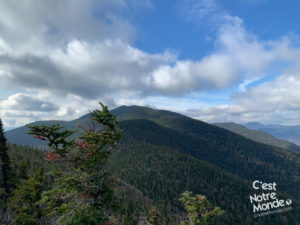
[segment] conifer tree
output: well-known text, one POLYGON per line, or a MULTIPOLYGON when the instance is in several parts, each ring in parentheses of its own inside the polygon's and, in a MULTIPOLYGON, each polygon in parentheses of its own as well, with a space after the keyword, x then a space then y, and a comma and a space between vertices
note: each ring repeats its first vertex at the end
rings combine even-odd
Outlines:
POLYGON ((28 177, 28 166, 29 168, 27 160, 24 159, 19 163, 18 168, 16 172, 16 178, 19 180, 17 181, 26 180, 28 177))
POLYGON ((13 218, 13 224, 18 225, 35 225, 39 224, 40 219, 42 216, 42 208, 39 202, 40 198, 41 200, 41 195, 45 185, 45 179, 44 174, 42 168, 36 168, 33 174, 26 180, 22 180, 21 182, 13 192, 9 200, 9 208, 13 218))
POLYGON ((157 208, 157 207, 154 206, 150 208, 150 215, 148 217, 148 221, 147 225, 161 225, 163 224, 162 219, 160 213, 157 208))
POLYGON ((3 126, 1 119, 0 120, 0 167, 0 179, 1 197, 2 201, 6 202, 8 195, 10 192, 10 162, 8 154, 7 140, 4 135, 4 131, 3 126))
POLYGON ((117 125, 116 118, 108 111, 107 107, 100 103, 103 110, 94 110, 91 114, 91 119, 99 125, 96 129, 78 127, 82 129, 82 134, 77 138, 71 138, 75 131, 71 130, 62 130, 63 127, 58 124, 50 126, 29 126, 31 135, 32 133, 37 138, 43 140, 48 140, 48 145, 50 150, 46 155, 46 159, 50 162, 56 165, 56 170, 52 173, 56 177, 52 189, 43 193, 41 203, 47 204, 48 216, 57 218, 57 225, 64 225, 87 224, 91 225, 114 224, 113 219, 111 219, 112 213, 117 207, 117 202, 113 191, 114 180, 105 169, 108 158, 111 152, 116 146, 121 137, 122 133, 117 125))
POLYGON ((188 221, 183 221, 182 220, 181 225, 208 225, 209 223, 209 219, 214 216, 221 215, 225 212, 218 207, 213 208, 211 204, 207 199, 205 196, 197 194, 196 196, 192 196, 191 192, 185 191, 187 192, 182 193, 182 198, 178 199, 184 204, 184 206, 188 213, 188 221))
POLYGON ((9 224, 11 221, 11 216, 8 210, 7 209, 7 204, 8 198, 13 187, 13 179, 14 179, 10 165, 10 161, 9 157, 8 152, 7 140, 4 134, 3 124, 2 123, 1 118, 0 121, 0 224, 9 224))

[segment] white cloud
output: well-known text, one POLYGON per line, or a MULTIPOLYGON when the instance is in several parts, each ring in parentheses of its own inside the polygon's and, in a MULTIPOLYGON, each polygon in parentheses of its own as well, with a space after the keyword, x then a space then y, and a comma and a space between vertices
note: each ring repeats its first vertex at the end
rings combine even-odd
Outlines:
POLYGON ((278 40, 274 41, 262 41, 255 35, 247 31, 241 19, 237 17, 233 17, 227 16, 227 22, 219 30, 217 38, 217 45, 221 52, 228 54, 240 69, 242 73, 246 74, 251 77, 262 76, 274 63, 283 62, 295 63, 299 61, 300 49, 296 47, 293 47, 292 41, 292 37, 285 36, 278 40))
POLYGON ((276 60, 292 61, 299 56, 299 50, 293 49, 284 40, 277 43, 265 44, 246 32, 240 18, 230 18, 233 22, 225 25, 220 29, 217 48, 215 52, 197 61, 188 60, 182 61, 177 59, 177 54, 167 52, 156 54, 152 54, 142 51, 123 41, 106 39, 95 43, 76 39, 67 42, 64 47, 58 46, 48 50, 42 55, 37 56, 33 50, 23 54, 15 55, 14 51, 9 51, 5 54, 0 55, 0 77, 2 86, 21 87, 52 91, 63 96, 70 94, 79 95, 89 99, 98 99, 108 93, 112 94, 122 91, 132 91, 141 96, 145 96, 153 94, 176 95, 185 95, 194 91, 221 89, 227 88, 245 79, 263 76, 266 69, 276 60))
POLYGON ((50 116, 50 117, 56 114, 56 111, 59 110, 59 106, 52 102, 44 99, 39 96, 31 94, 19 93, 11 95, 6 99, 0 102, 0 116, 3 120, 6 127, 12 127, 22 125, 24 125, 24 123, 28 123, 37 120, 41 118, 46 119, 50 116))
POLYGON ((220 28, 218 37, 217 42, 221 51, 229 55, 235 63, 242 71, 249 74, 258 75, 264 72, 267 65, 274 60, 274 57, 278 57, 272 53, 272 48, 271 51, 267 50, 268 46, 266 43, 259 41, 257 37, 250 33, 246 31, 246 30, 241 19, 237 17, 232 17, 226 16, 228 22, 220 28))
POLYGON ((238 93, 233 97, 234 102, 231 104, 222 105, 210 107, 204 107, 201 109, 188 110, 186 113, 196 118, 210 122, 221 122, 228 121, 226 122, 234 121, 239 123, 243 123, 255 121, 266 123, 291 124, 291 125, 300 124, 299 114, 300 108, 300 94, 298 90, 300 89, 300 74, 299 71, 296 73, 287 73, 282 75, 270 82, 265 82, 242 93, 238 93))
MULTIPOLYGON (((84 0, 86 1, 68 0, 37 1, 27 0, 4 0, 0 2, 1 13, 0 16, 0 24, 1 36, 5 38, 11 45, 21 47, 25 50, 30 50, 30 47, 37 46, 44 48, 50 44, 55 45, 59 44, 63 46, 64 42, 75 38, 92 41, 109 38, 121 38, 124 40, 131 40, 134 34, 134 29, 124 18, 120 18, 113 12, 126 6, 126 1, 120 0, 108 1, 106 0, 102 1, 84 0)), ((40 49, 34 49, 35 51, 40 49)))
POLYGON ((22 93, 18 93, 8 97, 8 99, 1 102, 0 107, 3 111, 3 109, 10 110, 15 110, 36 111, 41 112, 48 111, 54 111, 58 109, 58 107, 54 104, 48 101, 45 101, 34 96, 27 94, 22 93))
POLYGON ((96 103, 91 104, 91 102, 78 98, 71 96, 65 99, 58 98, 50 92, 44 91, 39 92, 33 91, 34 92, 27 91, 27 93, 19 93, 13 94, 7 97, 7 98, 0 102, 0 117, 4 122, 6 127, 11 127, 20 126, 32 122, 40 120, 70 120, 76 118, 83 115, 83 114, 88 113, 88 109, 93 109, 98 107, 96 103))
POLYGON ((174 66, 165 65, 157 69, 153 74, 151 78, 153 85, 159 92, 168 94, 177 95, 182 95, 193 91, 215 89, 220 89, 229 87, 237 81, 237 71, 233 63, 230 58, 226 55, 220 55, 216 54, 214 55, 208 56, 199 61, 194 62, 192 61, 177 61, 174 66))
POLYGON ((64 49, 56 48, 47 55, 40 57, 28 54, 16 57, 8 55, 0 55, 0 77, 2 86, 20 87, 24 87, 51 91, 61 95, 73 94, 80 95, 89 99, 96 99, 105 94, 128 90, 129 91, 148 92, 151 87, 146 87, 146 81, 147 75, 152 73, 159 66, 168 64, 176 60, 176 56, 168 52, 160 54, 149 54, 120 41, 107 40, 93 44, 84 41, 74 40, 67 44, 64 49))
MULTIPOLYGON (((214 120, 216 111, 220 118, 233 120, 242 116, 246 120, 255 118, 257 110, 251 110, 259 105, 252 96, 258 97, 259 90, 247 90, 248 86, 268 74, 272 66, 277 63, 287 63, 289 68, 299 63, 300 50, 294 47, 290 38, 286 37, 276 41, 262 41, 256 36, 247 31, 240 17, 231 17, 215 0, 204 0, 200 1, 182 0, 182 13, 190 19, 202 20, 217 17, 222 20, 218 28, 214 51, 198 60, 179 60, 177 53, 168 51, 152 54, 134 47, 135 29, 120 13, 133 7, 141 7, 141 1, 113 0, 94 1, 56 0, 49 1, 11 0, 2 0, 0 6, 0 87, 26 89, 26 93, 13 94, 1 103, 1 115, 16 125, 37 119, 74 118, 97 106, 97 101, 101 100, 111 106, 123 104, 135 104, 148 105, 147 96, 183 97, 195 92, 227 89, 239 85, 242 93, 235 96, 236 104, 201 109, 201 119, 214 120), (14 116, 23 119, 15 123, 14 116)), ((286 89, 286 96, 291 97, 296 89, 286 89)), ((151 7, 151 1, 143 0, 147 7, 151 7)), ((270 99, 270 103, 281 105, 281 100, 277 102, 270 99)), ((288 106, 276 112, 287 112, 288 106)), ((272 94, 272 88, 267 86, 268 91, 272 94)), ((281 80, 276 90, 280 90, 281 80)), ((275 95, 284 94, 277 91, 275 95)), ((274 109, 270 106, 269 113, 274 109)), ((294 74, 294 79, 299 79, 294 74)))
POLYGON ((197 21, 205 19, 210 18, 215 15, 215 14, 220 13, 220 7, 218 3, 214 0, 182 0, 178 1, 177 6, 179 13, 186 19, 190 21, 197 21))
MULTIPOLYGON (((4 49, 0 57, 0 73, 1 85, 51 91, 63 96, 70 94, 79 95, 88 99, 98 99, 108 94, 113 95, 120 91, 134 92, 141 96, 156 94, 173 95, 185 95, 191 92, 196 91, 228 88, 242 80, 264 75, 266 68, 276 60, 292 60, 298 57, 299 50, 294 50, 284 41, 276 43, 265 43, 260 41, 253 35, 246 31, 240 18, 227 16, 224 23, 219 30, 216 50, 209 55, 195 61, 189 60, 182 61, 178 59, 176 54, 168 52, 151 54, 133 47, 126 39, 119 39, 131 29, 120 30, 121 33, 111 36, 107 29, 115 30, 123 24, 122 20, 108 22, 101 17, 102 13, 111 15, 116 7, 121 8, 126 6, 125 1, 103 1, 96 9, 92 9, 95 3, 91 0, 84 3, 71 0, 45 2, 39 3, 33 7, 33 1, 24 0, 19 4, 13 1, 5 1, 1 3, 6 10, 0 23, 0 30, 4 34, 0 46, 4 49), (12 36, 21 38, 21 46, 16 47, 14 41, 7 37, 12 36), (18 17, 12 23, 11 19, 21 11, 25 14, 24 19, 18 17), (25 34, 29 34, 29 44, 24 42, 25 34), (54 43, 48 38, 63 41, 63 46, 60 41, 54 43), (95 13, 91 10, 95 10, 99 15, 95 19, 95 13), (14 32, 25 32, 19 36, 14 32), (102 9, 110 9, 104 13, 102 9), (22 47, 22 43, 28 47, 22 47), (30 41, 33 36, 34 42, 30 41)), ((217 10, 217 3, 212 0, 205 0, 197 3, 193 1, 185 1, 186 5, 194 6, 196 3, 196 9, 203 7, 209 11, 217 10)))

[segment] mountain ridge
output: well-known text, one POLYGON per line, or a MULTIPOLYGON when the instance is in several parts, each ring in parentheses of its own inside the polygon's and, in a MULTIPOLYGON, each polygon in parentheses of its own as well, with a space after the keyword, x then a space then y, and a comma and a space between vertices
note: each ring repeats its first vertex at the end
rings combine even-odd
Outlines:
POLYGON ((291 142, 276 138, 268 133, 261 130, 253 130, 245 127, 245 126, 231 122, 227 122, 225 123, 216 123, 212 124, 226 129, 238 134, 255 141, 265 144, 272 145, 277 147, 284 148, 296 151, 300 153, 300 146, 297 145, 291 142))
POLYGON ((252 123, 248 123, 244 124, 245 127, 249 129, 258 130, 266 132, 277 138, 282 139, 287 141, 292 142, 298 145, 300 145, 300 125, 285 125, 269 124, 267 125, 255 122, 250 122, 252 123))
MULTIPOLYGON (((148 197, 155 200, 157 204, 170 205, 170 210, 179 210, 178 196, 182 191, 191 190, 196 193, 204 193, 216 206, 220 205, 230 211, 224 218, 227 224, 250 224, 254 223, 249 202, 249 195, 252 189, 251 182, 257 179, 267 182, 276 182, 281 193, 292 199, 295 205, 295 213, 300 215, 298 203, 300 196, 300 155, 293 151, 262 144, 248 139, 228 130, 172 112, 136 106, 130 107, 125 106, 110 111, 118 118, 120 127, 124 132, 124 136, 119 146, 113 154, 110 166, 112 172, 131 185, 142 191, 148 197), (237 207, 229 203, 233 199, 237 207), (220 196, 215 193, 221 191, 220 196), (237 195, 232 198, 233 193, 237 195), (226 191, 231 195, 227 196, 226 191), (237 202, 242 202, 241 206, 237 202)), ((68 129, 77 127, 78 123, 88 123, 88 114, 83 117, 63 123, 68 129)), ((273 224, 283 216, 278 215, 273 218, 259 218, 255 224, 273 224)), ((287 221, 293 221, 291 212, 283 215, 287 221)), ((283 220, 276 224, 285 224, 283 220)), ((216 224, 224 224, 221 220, 216 224)), ((34 140, 29 134, 30 140, 34 140)))

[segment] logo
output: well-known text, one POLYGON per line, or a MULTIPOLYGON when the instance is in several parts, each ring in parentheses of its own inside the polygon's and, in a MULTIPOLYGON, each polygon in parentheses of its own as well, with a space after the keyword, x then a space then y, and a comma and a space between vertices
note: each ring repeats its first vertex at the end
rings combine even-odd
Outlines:
POLYGON ((275 182, 271 183, 265 183, 261 181, 257 180, 255 180, 252 184, 253 189, 258 193, 249 196, 251 204, 252 204, 253 208, 253 212, 255 217, 267 215, 282 212, 291 210, 292 200, 290 199, 279 199, 276 192, 277 190, 276 184, 275 182))

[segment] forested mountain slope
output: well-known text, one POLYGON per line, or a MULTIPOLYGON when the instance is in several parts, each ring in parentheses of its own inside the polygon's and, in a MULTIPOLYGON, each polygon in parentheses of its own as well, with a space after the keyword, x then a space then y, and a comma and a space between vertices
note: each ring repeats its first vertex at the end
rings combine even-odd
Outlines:
POLYGON ((277 147, 284 148, 296 151, 300 153, 300 146, 297 145, 291 142, 275 138, 275 137, 263 131, 249 129, 242 125, 230 122, 226 123, 218 123, 212 124, 218 126, 231 131, 235 133, 255 141, 265 144, 272 145, 277 147))
MULTIPOLYGON (((298 203, 300 196, 300 154, 293 151, 259 143, 248 139, 230 131, 172 112, 161 110, 156 110, 145 107, 133 106, 129 107, 123 106, 111 111, 118 117, 120 127, 124 132, 124 137, 117 150, 114 154, 110 163, 110 169, 122 179, 141 191, 144 195, 151 199, 163 208, 165 216, 180 213, 182 209, 177 201, 181 192, 188 190, 206 195, 216 205, 227 210, 224 220, 228 224, 274 224, 274 220, 279 224, 298 224, 300 213, 298 203), (249 196, 253 191, 251 183, 256 179, 266 182, 276 182, 278 189, 285 197, 293 199, 293 210, 287 213, 254 219, 249 202, 249 196)), ((23 127, 7 132, 8 140, 13 143, 21 140, 30 145, 34 139, 29 135, 25 137, 26 128, 23 127)), ((78 124, 88 127, 88 114, 78 119, 67 122, 59 122, 67 128, 75 129, 78 124)), ((225 224, 220 221, 216 224, 225 224)), ((52 120, 45 123, 52 123, 52 120)))
POLYGON ((149 197, 162 209, 162 213, 167 216, 169 211, 182 215, 182 206, 178 200, 182 191, 189 190, 195 193, 201 193, 206 196, 215 205, 219 206, 227 212, 216 219, 214 224, 278 224, 296 224, 300 218, 297 214, 300 210, 296 203, 293 211, 281 215, 279 214, 268 217, 253 218, 252 207, 249 200, 249 196, 253 191, 251 183, 216 167, 190 156, 168 148, 149 144, 130 139, 123 142, 117 151, 113 154, 110 169, 122 179, 136 187, 149 197), (123 143, 128 141, 130 143, 123 143))
POLYGON ((295 143, 298 145, 300 145, 300 125, 289 126, 285 125, 281 125, 273 124, 267 125, 255 122, 252 122, 244 124, 244 126, 250 129, 263 131, 268 133, 274 136, 275 137, 285 140, 295 143))

